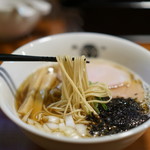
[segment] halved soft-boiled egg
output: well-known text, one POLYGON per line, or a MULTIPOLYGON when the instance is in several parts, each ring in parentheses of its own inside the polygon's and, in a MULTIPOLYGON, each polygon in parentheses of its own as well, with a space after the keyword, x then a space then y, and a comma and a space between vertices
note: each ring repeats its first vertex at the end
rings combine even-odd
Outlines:
POLYGON ((109 63, 105 61, 94 61, 94 63, 91 63, 87 65, 87 69, 89 81, 94 82, 99 82, 107 84, 108 86, 111 91, 113 97, 120 97, 129 98, 129 97, 133 98, 137 98, 138 101, 142 101, 144 98, 144 90, 141 82, 139 79, 135 79, 133 74, 123 67, 122 67, 119 65, 111 63, 109 63))

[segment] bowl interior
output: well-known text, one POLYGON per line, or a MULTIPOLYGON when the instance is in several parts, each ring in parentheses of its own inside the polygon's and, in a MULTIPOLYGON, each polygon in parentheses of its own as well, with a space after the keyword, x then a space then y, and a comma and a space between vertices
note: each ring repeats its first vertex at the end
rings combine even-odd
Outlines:
MULTIPOLYGON (((116 37, 103 34, 85 33, 71 33, 69 34, 64 34, 47 37, 34 41, 18 49, 14 53, 18 54, 27 55, 40 55, 47 56, 66 55, 77 56, 82 54, 85 46, 92 45, 96 50, 97 56, 95 57, 111 60, 123 65, 129 68, 135 72, 143 78, 146 83, 150 84, 150 77, 149 79, 150 71, 150 66, 149 68, 150 60, 150 53, 143 48, 133 43, 126 40, 122 39, 116 37)), ((45 62, 3 62, 2 67, 6 69, 11 76, 15 83, 17 88, 25 78, 35 70, 39 67, 48 64, 45 62)), ((17 123, 22 126, 23 125, 18 117, 15 109, 15 104, 13 96, 5 83, 1 77, 0 80, 0 105, 2 109, 7 116, 17 123)))

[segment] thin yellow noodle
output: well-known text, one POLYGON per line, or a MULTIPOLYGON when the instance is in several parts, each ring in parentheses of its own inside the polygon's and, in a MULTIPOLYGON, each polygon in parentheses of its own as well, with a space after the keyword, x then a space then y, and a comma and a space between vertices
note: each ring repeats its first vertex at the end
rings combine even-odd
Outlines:
POLYGON ((111 99, 111 94, 108 88, 108 86, 102 83, 97 83, 90 85, 88 81, 86 66, 85 57, 83 56, 74 58, 74 62, 70 56, 66 56, 62 57, 58 56, 57 59, 59 65, 61 69, 62 81, 62 95, 61 100, 51 104, 47 107, 47 111, 53 110, 52 111, 54 112, 52 113, 55 117, 55 114, 60 115, 62 119, 63 118, 67 115, 72 115, 73 119, 74 119, 75 123, 88 123, 85 119, 86 115, 90 112, 92 112, 95 114, 97 114, 93 107, 93 103, 108 103, 111 99), (95 97, 109 97, 109 99, 104 101, 95 99, 95 97))
POLYGON ((112 100, 110 99, 106 101, 96 100, 89 100, 88 103, 104 103, 105 104, 110 102, 112 100))
MULTIPOLYGON (((74 57, 74 61, 70 56, 57 56, 57 61, 61 71, 62 82, 61 93, 61 100, 56 101, 50 103, 47 107, 44 103, 41 111, 35 114, 37 121, 39 121, 45 116, 51 115, 54 116, 61 118, 66 118, 64 117, 71 114, 73 118, 75 123, 83 123, 85 124, 89 122, 85 119, 87 114, 92 113, 98 115, 93 106, 93 103, 108 103, 112 98, 108 86, 102 83, 97 83, 89 84, 87 73, 86 64, 86 59, 84 56, 80 57, 74 57), (107 100, 99 100, 95 99, 98 97, 109 97, 109 99, 107 100)), ((42 87, 43 89, 44 87, 44 83, 42 87)))
POLYGON ((72 94, 68 100, 68 102, 64 111, 64 117, 66 115, 69 105, 71 108, 71 106, 72 94))
MULTIPOLYGON (((95 110, 88 104, 84 97, 83 97, 74 83, 67 73, 62 63, 59 63, 59 57, 57 60, 62 70, 62 71, 66 76, 72 86, 77 93, 80 97, 85 105, 89 110, 90 111, 94 113, 95 114, 97 114, 95 110)), ((86 110, 87 112, 88 114, 88 110, 86 110)))

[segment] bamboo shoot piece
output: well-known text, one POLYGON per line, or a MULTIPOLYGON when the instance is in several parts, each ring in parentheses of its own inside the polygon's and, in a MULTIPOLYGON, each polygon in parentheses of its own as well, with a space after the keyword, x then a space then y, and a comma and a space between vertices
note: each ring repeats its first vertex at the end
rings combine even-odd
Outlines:
POLYGON ((44 75, 42 81, 38 92, 36 93, 34 102, 33 109, 31 116, 34 120, 40 119, 41 118, 37 118, 36 114, 42 111, 42 109, 43 103, 48 91, 53 88, 57 80, 57 76, 54 72, 53 74, 48 73, 44 75))
POLYGON ((29 87, 28 91, 29 91, 24 101, 18 110, 18 113, 25 115, 27 113, 33 108, 35 95, 39 88, 42 80, 43 79, 43 75, 46 73, 47 69, 43 68, 45 69, 40 69, 39 71, 34 74, 33 75, 32 82, 27 82, 29 83, 29 87))

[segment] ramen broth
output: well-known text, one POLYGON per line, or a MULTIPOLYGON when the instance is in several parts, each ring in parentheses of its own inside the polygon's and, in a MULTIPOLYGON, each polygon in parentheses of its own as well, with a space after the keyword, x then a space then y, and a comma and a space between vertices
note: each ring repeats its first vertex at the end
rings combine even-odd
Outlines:
MULTIPOLYGON (((113 134, 126 131, 139 125, 143 123, 149 119, 149 97, 148 92, 150 87, 142 81, 140 77, 128 69, 118 64, 105 60, 91 60, 89 65, 87 63, 87 70, 88 74, 89 84, 95 84, 98 82, 103 83, 107 85, 111 93, 112 98, 110 102, 102 104, 94 103, 91 105, 98 115, 91 112, 81 121, 75 121, 73 117, 72 113, 61 118, 61 113, 56 113, 52 106, 56 103, 61 100, 62 86, 62 78, 60 69, 57 64, 50 66, 46 66, 41 68, 37 70, 33 73, 22 83, 17 92, 16 97, 16 108, 18 112, 19 116, 23 121, 29 125, 37 128, 45 132, 53 134, 57 136, 65 136, 75 138, 81 138, 101 136, 113 134), (32 106, 36 106, 33 110, 32 106), (54 116, 54 112, 56 115, 54 116)), ((110 99, 106 96, 99 99, 103 101, 110 99)), ((57 107, 56 109, 62 109, 57 107)))

